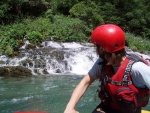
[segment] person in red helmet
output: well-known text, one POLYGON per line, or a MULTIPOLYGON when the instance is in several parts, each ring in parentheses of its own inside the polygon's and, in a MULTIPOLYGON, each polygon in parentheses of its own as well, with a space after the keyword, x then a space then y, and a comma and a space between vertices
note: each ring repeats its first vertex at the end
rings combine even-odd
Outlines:
POLYGON ((99 57, 98 59, 90 70, 83 78, 74 90, 64 112, 65 113, 80 113, 74 108, 87 89, 96 79, 99 79, 98 91, 98 95, 101 100, 101 103, 94 109, 92 113, 141 113, 141 107, 143 107, 147 105, 149 101, 150 89, 150 68, 145 60, 138 56, 134 54, 127 54, 125 50, 125 36, 124 32, 119 26, 112 24, 106 24, 98 26, 94 29, 91 35, 91 42, 96 45, 96 50, 99 57))

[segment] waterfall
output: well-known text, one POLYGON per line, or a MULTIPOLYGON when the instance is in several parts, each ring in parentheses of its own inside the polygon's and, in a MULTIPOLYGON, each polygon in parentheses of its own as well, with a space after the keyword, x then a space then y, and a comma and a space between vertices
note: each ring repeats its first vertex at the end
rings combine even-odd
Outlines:
MULTIPOLYGON (((74 42, 68 43, 55 42, 51 41, 46 41, 42 43, 42 47, 37 47, 34 49, 26 49, 26 46, 30 43, 27 41, 24 46, 23 45, 20 49, 21 53, 17 58, 9 58, 3 55, 0 56, 0 66, 23 66, 32 70, 33 75, 48 75, 52 74, 59 75, 85 75, 89 70, 97 59, 98 57, 96 54, 94 45, 93 44, 87 43, 78 43, 74 42)), ((147 59, 150 59, 150 56, 136 52, 135 53, 147 59)), ((127 50, 130 52, 134 52, 130 50, 131 51, 127 50)))
POLYGON ((28 68, 32 70, 33 75, 37 75, 54 74, 60 75, 67 74, 72 75, 76 74, 77 75, 82 75, 86 74, 96 60, 98 56, 96 56, 95 51, 95 50, 92 44, 86 43, 74 43, 76 42, 68 43, 63 43, 50 41, 46 41, 42 43, 42 47, 38 47, 34 49, 27 50, 25 46, 27 46, 28 42, 21 48, 21 54, 16 58, 7 58, 6 56, 2 55, 0 57, 0 66, 23 66, 28 68))

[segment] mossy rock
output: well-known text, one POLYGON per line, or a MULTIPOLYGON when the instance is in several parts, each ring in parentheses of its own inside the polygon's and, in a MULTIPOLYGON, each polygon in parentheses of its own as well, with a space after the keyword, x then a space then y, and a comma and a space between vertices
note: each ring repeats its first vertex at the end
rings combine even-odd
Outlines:
POLYGON ((32 71, 29 69, 22 66, 2 66, 4 67, 0 67, 0 76, 5 77, 31 77, 32 75, 32 71))

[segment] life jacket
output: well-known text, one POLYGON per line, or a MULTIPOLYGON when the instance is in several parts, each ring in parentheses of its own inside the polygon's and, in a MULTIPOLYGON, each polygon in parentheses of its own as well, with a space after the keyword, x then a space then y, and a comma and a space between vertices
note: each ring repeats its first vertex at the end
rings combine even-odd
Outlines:
POLYGON ((99 81, 100 81, 99 92, 99 96, 101 100, 101 101, 105 102, 105 101, 109 103, 110 106, 114 109, 115 109, 119 110, 120 106, 119 105, 119 101, 125 101, 134 103, 136 107, 143 107, 147 105, 149 101, 150 91, 147 87, 143 88, 139 88, 135 87, 133 83, 132 84, 132 79, 130 73, 132 65, 136 62, 141 61, 148 65, 148 63, 144 60, 135 55, 128 55, 128 56, 124 61, 119 68, 116 73, 113 71, 113 67, 110 65, 105 65, 107 66, 102 65, 102 69, 103 71, 101 75, 99 81))

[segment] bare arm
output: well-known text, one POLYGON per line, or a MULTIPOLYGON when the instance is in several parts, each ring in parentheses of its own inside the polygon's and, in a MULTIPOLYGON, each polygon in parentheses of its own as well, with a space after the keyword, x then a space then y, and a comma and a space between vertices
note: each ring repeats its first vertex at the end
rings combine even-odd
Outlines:
POLYGON ((76 105, 86 90, 91 84, 94 80, 95 79, 92 79, 89 75, 89 74, 85 75, 84 77, 76 87, 73 92, 69 102, 67 105, 65 110, 64 113, 80 113, 76 111, 75 108, 76 105))

